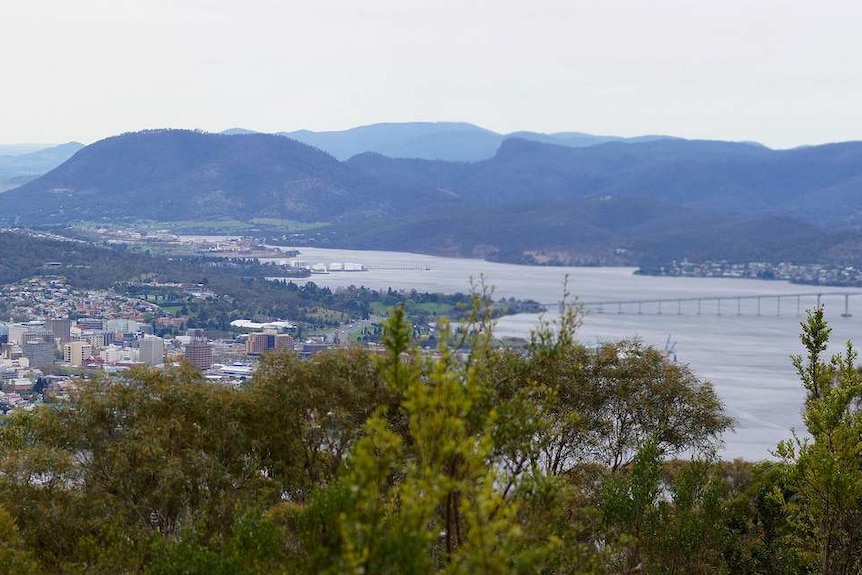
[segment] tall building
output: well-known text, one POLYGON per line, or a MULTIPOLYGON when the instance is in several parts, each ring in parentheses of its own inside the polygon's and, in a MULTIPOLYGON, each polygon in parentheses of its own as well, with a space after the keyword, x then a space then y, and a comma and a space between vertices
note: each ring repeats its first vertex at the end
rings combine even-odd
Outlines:
POLYGON ((291 335, 287 334, 277 334, 275 340, 275 349, 281 349, 293 351, 295 347, 295 340, 291 335))
POLYGON ((82 341, 73 341, 64 345, 64 361, 73 366, 82 366, 86 360, 92 353, 92 347, 88 342, 82 341))
POLYGON ((7 335, 8 339, 8 343, 20 345, 24 342, 24 335, 32 328, 26 325, 18 323, 19 324, 12 324, 8 326, 8 331, 7 335))
POLYGON ((212 366, 213 360, 212 348, 207 340, 204 329, 188 329, 187 334, 190 338, 189 343, 185 345, 184 355, 186 360, 202 371, 208 369, 212 366))
POLYGON ((274 348, 274 334, 271 334, 263 332, 249 334, 246 343, 246 351, 247 355, 260 355, 264 353, 269 349, 274 348))
POLYGON ((65 319, 50 319, 45 322, 45 328, 51 330, 55 338, 55 340, 61 344, 68 344, 71 340, 71 336, 70 332, 71 328, 71 320, 67 318, 65 319))
POLYGON ((23 340, 19 344, 22 350, 23 356, 28 358, 31 366, 37 367, 51 364, 54 362, 56 345, 52 331, 42 328, 35 328, 27 331, 22 335, 23 340))
POLYGON ((155 336, 145 336, 140 342, 140 360, 148 366, 156 366, 164 363, 165 348, 163 339, 155 336))
POLYGON ((294 346, 294 341, 293 337, 287 334, 279 334, 273 330, 268 330, 263 332, 251 333, 246 341, 246 351, 247 355, 261 355, 265 352, 280 349, 289 350, 293 350, 294 346))
MULTIPOLYGON (((86 331, 81 333, 81 334, 77 339, 88 342, 95 351, 106 345, 106 334, 101 331, 86 331)), ((110 341, 114 341, 112 337, 110 341)))

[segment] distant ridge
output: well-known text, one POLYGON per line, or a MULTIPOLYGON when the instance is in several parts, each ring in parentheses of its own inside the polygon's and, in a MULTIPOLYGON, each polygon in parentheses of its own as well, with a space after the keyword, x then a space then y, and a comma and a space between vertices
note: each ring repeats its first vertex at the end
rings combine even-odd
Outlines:
MULTIPOLYGON (((302 130, 276 133, 318 148, 329 153, 341 161, 362 153, 376 153, 395 158, 474 162, 492 158, 504 139, 517 138, 572 147, 584 147, 610 142, 621 142, 634 143, 673 138, 669 136, 648 135, 629 138, 572 132, 545 133, 525 131, 502 134, 466 122, 406 122, 402 123, 378 123, 338 131, 320 131, 302 130)), ((230 128, 219 133, 226 135, 244 135, 262 133, 242 128, 230 128)))
POLYGON ((383 123, 357 127, 341 131, 316 132, 305 130, 290 132, 280 132, 279 134, 325 150, 340 160, 344 160, 361 153, 372 152, 392 157, 455 161, 470 161, 492 157, 502 140, 501 135, 472 124, 456 122, 416 122, 412 123, 383 123))
MULTIPOLYGON (((0 155, 0 184, 0 189, 6 187, 15 182, 19 182, 23 179, 33 179, 55 168, 70 158, 85 145, 75 141, 63 144, 46 147, 32 151, 12 155, 0 155)), ((4 147, 0 146, 0 154, 3 152, 4 147)), ((21 151, 21 149, 12 147, 13 150, 21 151)))
MULTIPOLYGON (((577 147, 513 137, 504 139, 490 159, 473 162, 394 158, 367 151, 342 162, 316 146, 278 135, 256 134, 225 135, 179 130, 152 130, 108 138, 84 148, 54 170, 0 196, 0 222, 29 225, 140 219, 194 221, 274 219, 319 223, 313 234, 296 236, 297 241, 329 246, 398 249, 526 262, 633 263, 694 255, 735 258, 791 256, 808 260, 829 253, 851 254, 862 225, 862 141, 777 151, 748 143, 688 140, 660 137, 634 142, 619 140, 577 147)), ((480 136, 482 129, 460 124, 426 125, 426 134, 446 135, 461 130, 480 136)), ((405 134, 404 125, 387 125, 368 133, 405 134)))
POLYGON ((504 140, 512 137, 572 147, 590 146, 614 141, 625 142, 637 142, 671 138, 667 136, 643 136, 632 138, 612 136, 602 136, 573 132, 545 133, 523 131, 507 134, 497 133, 473 124, 458 122, 409 122, 405 123, 379 123, 338 131, 317 132, 306 130, 278 133, 327 151, 337 158, 343 160, 364 152, 372 152, 395 158, 455 161, 479 161, 492 158, 504 140))
POLYGON ((18 156, 46 149, 47 148, 53 147, 57 144, 22 143, 17 144, 0 144, 0 156, 18 156))

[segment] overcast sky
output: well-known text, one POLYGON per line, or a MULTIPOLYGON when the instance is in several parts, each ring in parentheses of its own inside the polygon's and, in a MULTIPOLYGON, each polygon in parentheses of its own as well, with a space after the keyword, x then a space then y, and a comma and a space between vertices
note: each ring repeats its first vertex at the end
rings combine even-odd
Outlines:
POLYGON ((218 131, 232 126, 267 131, 340 129, 383 121, 452 120, 472 122, 494 130, 576 131, 620 135, 659 133, 689 137, 757 141, 778 147, 862 138, 862 3, 858 0, 427 0, 4 0, 0 5, 0 53, 2 57, 0 143, 81 141, 87 143, 119 132, 158 127, 184 127, 218 131))

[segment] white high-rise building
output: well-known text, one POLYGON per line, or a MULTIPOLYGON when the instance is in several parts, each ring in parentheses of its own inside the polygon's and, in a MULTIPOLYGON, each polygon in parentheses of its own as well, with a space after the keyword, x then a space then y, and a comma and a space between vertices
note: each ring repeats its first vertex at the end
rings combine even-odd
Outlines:
POLYGON ((131 363, 140 361, 139 350, 134 348, 120 347, 112 344, 102 349, 99 353, 99 357, 107 364, 114 364, 122 362, 129 362, 131 363))
POLYGON ((148 366, 156 366, 164 363, 164 355, 165 351, 163 338, 153 336, 145 336, 140 342, 140 360, 148 366))

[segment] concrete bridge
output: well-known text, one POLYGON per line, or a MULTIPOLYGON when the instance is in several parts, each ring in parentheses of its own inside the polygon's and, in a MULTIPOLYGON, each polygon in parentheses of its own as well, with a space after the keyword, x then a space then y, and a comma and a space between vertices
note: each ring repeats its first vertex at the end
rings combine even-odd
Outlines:
MULTIPOLYGON (((801 315, 807 309, 823 304, 830 311, 840 309, 842 317, 852 317, 851 298, 862 296, 862 291, 857 292, 813 292, 774 294, 708 296, 675 298, 616 300, 587 300, 577 302, 589 313, 705 315, 749 315, 764 316, 801 315)), ((544 304, 547 309, 556 309, 560 303, 544 304)))

